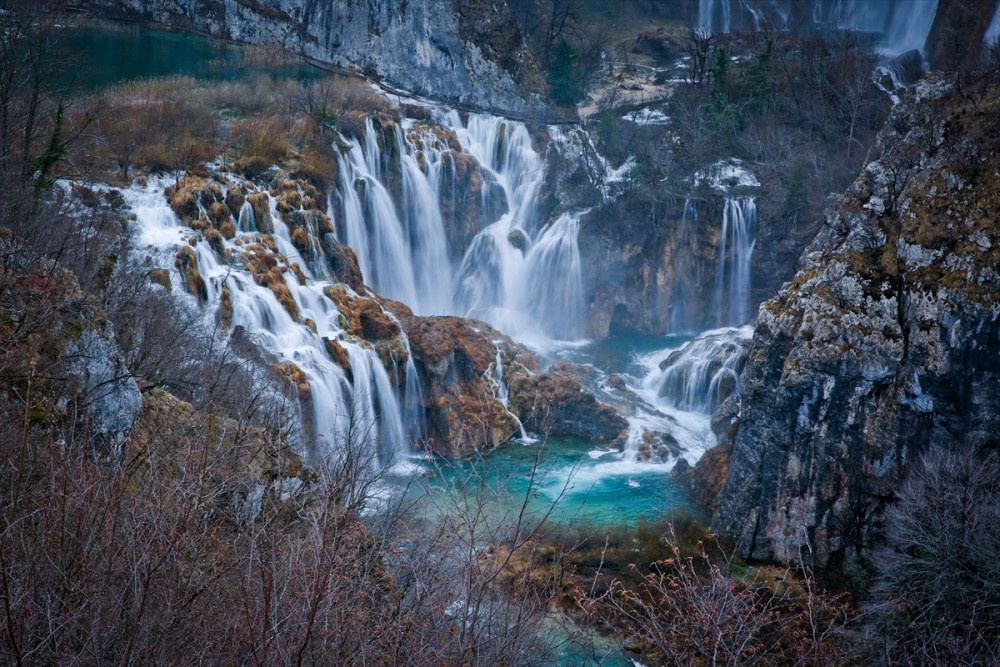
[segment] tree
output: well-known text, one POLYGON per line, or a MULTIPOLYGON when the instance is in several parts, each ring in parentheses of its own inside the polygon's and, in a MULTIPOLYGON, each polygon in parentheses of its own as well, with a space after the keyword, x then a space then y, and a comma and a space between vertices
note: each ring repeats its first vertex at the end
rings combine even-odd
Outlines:
POLYGON ((576 78, 576 64, 577 58, 575 50, 566 40, 561 40, 554 49, 547 72, 547 78, 551 91, 552 98, 557 104, 570 105, 574 104, 579 96, 579 88, 576 78))

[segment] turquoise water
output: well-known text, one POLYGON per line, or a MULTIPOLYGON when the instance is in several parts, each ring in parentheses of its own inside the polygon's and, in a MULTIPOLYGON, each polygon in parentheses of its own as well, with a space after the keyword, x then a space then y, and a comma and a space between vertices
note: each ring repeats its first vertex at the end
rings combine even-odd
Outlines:
POLYGON ((575 438, 550 438, 543 442, 523 444, 519 441, 504 444, 485 457, 450 461, 436 459, 423 462, 420 489, 427 492, 431 502, 442 513, 450 510, 449 503, 458 495, 482 497, 495 515, 512 516, 527 501, 527 516, 532 522, 543 519, 562 526, 603 527, 634 526, 640 518, 655 520, 681 512, 696 512, 689 497, 676 483, 664 465, 621 461, 621 454, 575 438))
POLYGON ((55 52, 58 62, 64 63, 64 81, 85 90, 134 79, 181 75, 206 80, 236 80, 261 74, 301 80, 326 76, 326 72, 303 61, 295 60, 272 65, 246 62, 244 48, 231 44, 203 37, 152 29, 130 24, 95 25, 62 27, 57 30, 55 52))

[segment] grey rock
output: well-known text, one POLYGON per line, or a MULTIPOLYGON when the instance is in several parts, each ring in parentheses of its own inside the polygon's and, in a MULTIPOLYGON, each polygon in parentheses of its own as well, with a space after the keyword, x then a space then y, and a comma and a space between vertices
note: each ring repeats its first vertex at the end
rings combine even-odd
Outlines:
POLYGON ((872 162, 827 216, 827 224, 804 254, 802 270, 772 299, 762 305, 741 386, 741 407, 728 474, 714 516, 712 529, 736 543, 740 555, 757 559, 810 562, 817 567, 846 568, 880 539, 883 512, 916 456, 931 447, 999 447, 1000 439, 1000 284, 995 269, 1000 262, 1000 231, 989 203, 1000 185, 997 135, 985 116, 964 121, 963 103, 946 82, 931 80, 917 86, 917 94, 900 102, 875 144, 872 162), (891 175, 904 175, 905 188, 892 187, 891 175), (942 125, 951 128, 947 142, 938 142, 942 125), (881 211, 875 199, 893 203, 881 211))
MULTIPOLYGON (((432 99, 514 114, 534 114, 548 111, 537 84, 524 81, 527 73, 506 70, 497 61, 528 62, 534 58, 523 44, 481 44, 471 38, 470 31, 476 35, 502 34, 501 27, 514 25, 505 2, 476 3, 435 0, 227 0, 89 0, 87 7, 100 14, 158 23, 252 44, 273 45, 333 65, 375 73, 389 84, 432 99)), ((510 39, 519 34, 515 31, 506 33, 510 39)))
POLYGON ((95 328, 88 328, 67 347, 65 369, 69 386, 73 388, 77 399, 84 407, 83 423, 79 424, 98 448, 115 457, 120 454, 124 443, 131 433, 142 409, 142 399, 137 383, 127 370, 124 360, 115 343, 109 323, 102 332, 95 328))

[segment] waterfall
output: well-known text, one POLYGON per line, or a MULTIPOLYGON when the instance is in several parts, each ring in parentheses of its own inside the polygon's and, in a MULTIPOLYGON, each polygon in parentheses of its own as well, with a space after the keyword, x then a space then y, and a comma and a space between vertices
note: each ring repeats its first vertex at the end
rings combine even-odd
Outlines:
MULTIPOLYGON (((915 49, 922 50, 937 11, 938 0, 812 0, 811 10, 805 13, 817 27, 833 27, 878 35, 880 51, 890 54, 897 54, 915 49)), ((791 23, 794 0, 699 0, 697 25, 715 32, 728 33, 733 30, 746 29, 756 30, 796 28, 791 23)))
MULTIPOLYGON (((341 313, 323 291, 329 284, 324 278, 313 274, 305 263, 299 267, 304 282, 290 269, 283 271, 284 285, 294 302, 299 317, 295 320, 273 290, 257 283, 238 258, 250 248, 257 242, 252 211, 245 203, 238 216, 239 228, 234 239, 224 240, 221 254, 179 221, 164 197, 165 180, 151 178, 147 186, 127 188, 122 193, 136 215, 137 246, 169 273, 173 292, 184 295, 184 286, 173 264, 179 249, 188 248, 194 253, 198 271, 205 282, 207 299, 202 311, 207 329, 215 328, 225 298, 231 303, 231 327, 245 330, 255 344, 284 364, 294 364, 306 379, 296 387, 302 404, 310 409, 300 415, 309 441, 303 443, 321 457, 343 451, 346 442, 361 448, 359 454, 377 464, 386 466, 408 452, 403 416, 393 383, 374 350, 351 339, 341 327, 341 313), (327 340, 336 342, 345 350, 351 366, 351 379, 327 352, 327 340), (232 256, 232 261, 219 262, 219 256, 232 256), (188 239, 200 240, 189 246, 188 239)), ((276 212, 274 199, 269 196, 274 229, 275 258, 296 258, 300 256, 291 240, 288 229, 276 212)), ((412 382, 408 366, 406 385, 408 397, 412 382)), ((192 301, 191 308, 199 308, 192 296, 181 296, 192 301)))
POLYGON ((533 146, 525 125, 495 116, 471 114, 465 124, 454 111, 439 115, 437 131, 408 120, 388 131, 367 120, 363 138, 343 139, 348 149, 342 156, 333 212, 340 217, 340 240, 355 249, 364 278, 381 295, 404 302, 420 315, 451 314, 477 318, 521 339, 575 339, 584 335, 583 289, 577 239, 581 212, 568 213, 540 229, 537 218, 538 198, 545 174, 544 162, 533 146), (449 247, 450 240, 460 238, 454 207, 461 198, 457 178, 459 159, 467 170, 471 156, 480 188, 479 225, 465 247, 449 247), (490 197, 502 196, 505 206, 490 220, 490 197), (442 202, 452 202, 450 216, 443 213, 442 202), (399 155, 398 167, 385 155, 399 155))
POLYGON ((658 395, 678 409, 710 414, 737 388, 738 379, 746 360, 746 348, 752 335, 752 326, 737 328, 727 328, 706 332, 674 352, 661 362, 654 381, 658 386, 658 395))
POLYGON ((754 197, 742 196, 738 197, 726 197, 724 205, 715 286, 715 305, 719 318, 720 326, 738 326, 748 322, 750 315, 751 261, 756 239, 757 217, 754 197))
POLYGON ((832 5, 827 17, 828 22, 842 28, 879 35, 879 46, 882 51, 891 54, 897 54, 916 49, 922 51, 933 22, 937 10, 938 0, 892 0, 885 2, 870 2, 870 0, 836 0, 832 5))
POLYGON ((1000 38, 1000 6, 998 6, 991 21, 984 38, 984 46, 989 47, 1000 38))
MULTIPOLYGON (((674 272, 669 309, 670 313, 667 333, 671 334, 682 333, 692 329, 687 310, 687 302, 682 281, 680 277, 680 270, 675 259, 674 266, 674 272)), ((677 248, 689 248, 693 232, 698 228, 698 212, 694 203, 690 198, 686 198, 682 215, 677 248)))

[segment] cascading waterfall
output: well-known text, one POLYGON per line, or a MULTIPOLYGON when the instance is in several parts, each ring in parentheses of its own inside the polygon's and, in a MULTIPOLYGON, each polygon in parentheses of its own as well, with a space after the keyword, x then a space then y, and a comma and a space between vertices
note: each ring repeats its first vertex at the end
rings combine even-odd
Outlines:
MULTIPOLYGON (((259 284, 237 263, 221 263, 208 243, 198 242, 193 247, 199 271, 206 284, 207 302, 203 313, 208 327, 214 327, 225 290, 232 304, 231 327, 242 327, 256 343, 284 363, 293 362, 305 375, 311 414, 301 415, 320 456, 341 451, 348 441, 364 450, 360 454, 386 466, 408 453, 403 417, 392 381, 374 350, 351 341, 339 325, 340 313, 322 291, 329 283, 311 273, 304 261, 300 267, 306 278, 304 285, 287 270, 284 275, 286 285, 295 302, 302 322, 310 319, 316 329, 294 320, 272 290, 259 284), (337 341, 345 350, 351 363, 352 379, 327 355, 325 339, 337 341)), ((123 193, 136 215, 137 243, 151 251, 160 267, 172 268, 177 251, 186 245, 193 232, 181 223, 170 208, 163 194, 165 182, 152 178, 147 186, 127 189, 123 193)), ((238 257, 255 239, 253 213, 246 205, 239 213, 239 229, 234 239, 223 241, 225 250, 238 257)), ((275 201, 269 195, 274 231, 272 235, 280 254, 292 259, 300 256, 275 208, 275 201)), ((175 292, 184 292, 176 271, 169 271, 175 292)), ((412 382, 408 365, 406 384, 408 397, 412 382)))
POLYGON ((737 328, 727 328, 706 332, 671 354, 659 364, 660 373, 654 375, 658 387, 658 395, 678 409, 710 414, 736 389, 738 379, 746 359, 746 346, 752 335, 752 326, 737 328))
MULTIPOLYGON (((522 124, 492 116, 471 114, 464 125, 456 112, 448 112, 438 121, 454 134, 464 153, 475 158, 485 180, 497 183, 506 201, 506 212, 480 229, 466 248, 449 248, 441 206, 442 199, 456 200, 454 179, 442 179, 445 167, 456 160, 452 145, 427 130, 414 141, 409 135, 419 133, 411 120, 390 132, 380 132, 369 119, 362 139, 345 140, 350 148, 342 159, 334 212, 341 215, 342 241, 355 250, 364 276, 379 294, 407 303, 418 314, 454 314, 482 319, 521 340, 544 338, 575 339, 583 335, 583 292, 577 237, 581 212, 567 213, 541 229, 537 223, 537 198, 544 179, 544 162, 532 147, 530 135, 522 124), (395 200, 387 184, 396 178, 395 165, 386 164, 385 152, 399 154, 398 178, 402 182, 395 200), (378 137, 395 142, 391 151, 381 149, 378 137), (458 266, 451 265, 451 256, 463 257, 458 266)), ((484 187, 482 209, 488 209, 484 187)))
POLYGON ((756 239, 757 217, 754 197, 742 196, 738 197, 727 197, 724 204, 715 289, 715 304, 720 326, 737 326, 745 324, 749 320, 751 280, 751 262, 756 239))

